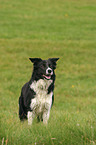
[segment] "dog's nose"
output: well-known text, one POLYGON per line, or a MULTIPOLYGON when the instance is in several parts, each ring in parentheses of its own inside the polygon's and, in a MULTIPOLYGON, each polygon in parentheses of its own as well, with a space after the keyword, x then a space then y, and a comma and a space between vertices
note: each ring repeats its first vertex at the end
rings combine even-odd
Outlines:
POLYGON ((48 69, 48 73, 51 73, 52 72, 51 69, 48 69))
POLYGON ((53 70, 51 68, 47 68, 46 73, 48 75, 53 75, 53 70))

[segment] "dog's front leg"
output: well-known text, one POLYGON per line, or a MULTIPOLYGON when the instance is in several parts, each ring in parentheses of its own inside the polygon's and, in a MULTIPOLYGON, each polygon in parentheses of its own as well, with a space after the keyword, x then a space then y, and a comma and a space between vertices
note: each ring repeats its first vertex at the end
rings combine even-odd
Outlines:
POLYGON ((49 119, 50 111, 51 110, 46 110, 45 112, 44 110, 43 117, 43 122, 46 126, 47 124, 49 119))
POLYGON ((27 114, 28 121, 28 125, 31 125, 35 116, 35 115, 32 111, 28 111, 28 116, 27 114))

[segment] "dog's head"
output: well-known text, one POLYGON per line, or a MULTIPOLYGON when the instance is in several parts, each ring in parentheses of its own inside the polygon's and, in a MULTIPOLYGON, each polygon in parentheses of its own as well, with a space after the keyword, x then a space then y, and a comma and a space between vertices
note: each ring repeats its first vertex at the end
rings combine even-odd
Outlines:
POLYGON ((34 65, 34 71, 40 80, 41 79, 45 79, 50 80, 54 74, 54 70, 56 69, 56 61, 60 58, 50 58, 47 60, 43 60, 40 58, 29 58, 34 65))

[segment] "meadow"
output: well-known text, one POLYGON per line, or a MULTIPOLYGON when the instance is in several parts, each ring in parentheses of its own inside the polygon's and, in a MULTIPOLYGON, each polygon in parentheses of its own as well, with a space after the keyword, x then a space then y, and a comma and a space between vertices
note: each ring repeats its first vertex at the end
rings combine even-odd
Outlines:
POLYGON ((5 145, 96 145, 96 0, 78 0, 32 0, 0 0, 0 144, 5 145), (29 61, 29 57, 41 57, 42 59, 46 59, 54 57, 59 57, 60 59, 57 63, 56 75, 55 90, 54 89, 55 97, 55 101, 51 111, 51 112, 47 127, 42 122, 38 123, 35 117, 33 124, 29 127, 27 121, 21 123, 18 116, 18 99, 20 95, 21 89, 25 82, 29 81, 32 71, 33 66, 31 62, 29 61))

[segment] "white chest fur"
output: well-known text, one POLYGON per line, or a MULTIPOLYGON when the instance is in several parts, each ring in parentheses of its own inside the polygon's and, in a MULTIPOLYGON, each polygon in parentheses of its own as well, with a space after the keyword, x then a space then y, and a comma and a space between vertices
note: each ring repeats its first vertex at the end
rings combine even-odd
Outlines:
POLYGON ((31 100, 31 102, 30 106, 34 113, 38 114, 37 115, 44 112, 45 111, 46 111, 50 110, 52 102, 52 98, 53 92, 52 92, 49 94, 47 94, 48 90, 48 88, 52 82, 52 80, 45 80, 41 79, 36 82, 35 80, 30 86, 30 88, 34 90, 36 93, 36 94, 35 98, 31 100))

